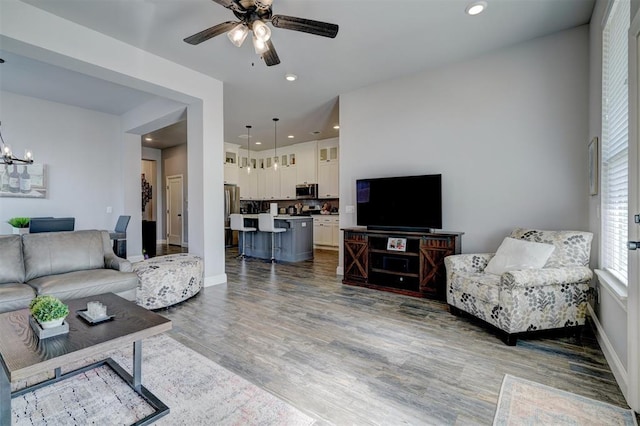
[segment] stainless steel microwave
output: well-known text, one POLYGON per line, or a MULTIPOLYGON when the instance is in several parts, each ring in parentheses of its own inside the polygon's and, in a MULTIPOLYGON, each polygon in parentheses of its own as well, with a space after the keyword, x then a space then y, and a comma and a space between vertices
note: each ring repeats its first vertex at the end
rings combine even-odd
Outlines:
POLYGON ((296 186, 296 199, 316 199, 318 191, 318 184, 300 184, 296 186))

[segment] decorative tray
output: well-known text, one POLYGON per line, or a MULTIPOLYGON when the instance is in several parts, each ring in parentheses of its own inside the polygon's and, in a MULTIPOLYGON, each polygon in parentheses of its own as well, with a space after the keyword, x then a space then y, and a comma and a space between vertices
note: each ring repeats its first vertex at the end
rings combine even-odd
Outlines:
POLYGON ((83 309, 85 310, 80 310, 76 311, 79 316, 90 324, 96 324, 111 320, 116 316, 114 315, 108 315, 98 318, 94 318, 90 317, 87 313, 87 309, 83 309))
POLYGON ((34 319, 30 314, 29 319, 30 325, 35 334, 39 339, 43 339, 59 335, 69 333, 69 326, 65 319, 61 326, 45 329, 42 328, 36 319, 34 319))

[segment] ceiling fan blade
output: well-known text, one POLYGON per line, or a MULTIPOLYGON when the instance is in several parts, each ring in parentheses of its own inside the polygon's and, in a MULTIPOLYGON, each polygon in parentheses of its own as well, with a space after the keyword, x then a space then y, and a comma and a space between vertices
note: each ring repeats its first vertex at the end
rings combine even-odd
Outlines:
POLYGON ((338 25, 324 22, 289 16, 281 15, 274 15, 271 20, 273 26, 279 28, 304 32, 312 34, 331 38, 335 38, 339 29, 338 25))
POLYGON ((243 13, 247 12, 247 9, 246 9, 242 6, 238 0, 212 0, 215 2, 224 7, 232 10, 236 12, 243 13))
POLYGON ((185 42, 190 44, 195 45, 199 44, 214 37, 227 32, 234 28, 240 22, 228 21, 204 30, 191 36, 184 39, 185 42))
POLYGON ((269 48, 269 50, 268 50, 262 54, 262 57, 265 62, 267 66, 271 66, 276 65, 280 63, 280 60, 271 40, 268 40, 266 43, 269 48))

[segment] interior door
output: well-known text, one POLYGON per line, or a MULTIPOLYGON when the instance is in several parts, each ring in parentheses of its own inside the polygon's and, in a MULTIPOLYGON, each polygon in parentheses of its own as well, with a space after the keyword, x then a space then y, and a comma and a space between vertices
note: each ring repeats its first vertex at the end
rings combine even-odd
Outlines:
POLYGON ((183 237, 183 175, 167 176, 167 242, 171 245, 182 245, 183 237))

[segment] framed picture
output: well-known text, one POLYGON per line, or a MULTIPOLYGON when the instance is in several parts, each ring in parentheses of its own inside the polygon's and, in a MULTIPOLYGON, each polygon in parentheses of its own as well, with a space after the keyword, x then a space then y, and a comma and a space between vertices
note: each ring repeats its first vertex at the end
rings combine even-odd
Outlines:
POLYGON ((599 173, 598 167, 599 163, 598 158, 598 137, 594 137, 590 142, 588 147, 589 161, 589 183, 590 195, 598 195, 598 184, 599 173))
POLYGON ((388 238, 387 246, 387 250, 394 251, 402 251, 402 252, 406 251, 406 238, 388 238))
POLYGON ((34 164, 25 165, 0 165, 0 197, 29 198, 46 198, 47 193, 46 172, 46 168, 44 164, 34 164), (15 187, 10 184, 16 183, 15 187))

